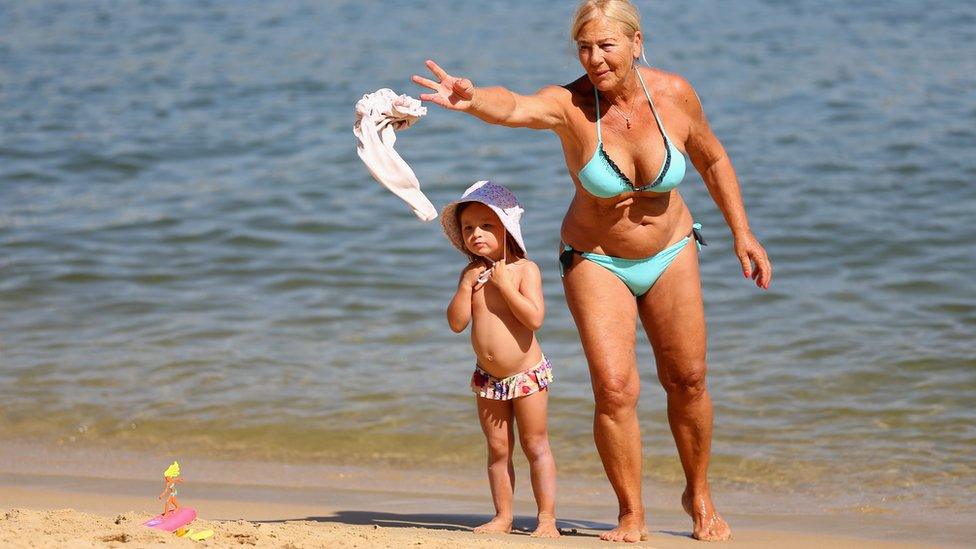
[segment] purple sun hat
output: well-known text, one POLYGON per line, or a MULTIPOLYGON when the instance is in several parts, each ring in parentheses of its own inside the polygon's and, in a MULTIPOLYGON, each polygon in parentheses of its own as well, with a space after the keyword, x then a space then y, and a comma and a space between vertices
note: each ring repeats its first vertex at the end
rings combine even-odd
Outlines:
POLYGON ((441 212, 441 223, 445 233, 455 247, 465 255, 470 256, 471 252, 465 246, 456 214, 459 205, 466 202, 478 202, 484 204, 493 210, 499 218, 506 230, 513 238, 523 254, 527 255, 519 223, 521 216, 524 211, 513 193, 504 186, 493 183, 488 180, 481 180, 469 187, 463 194, 461 198, 446 205, 441 212))

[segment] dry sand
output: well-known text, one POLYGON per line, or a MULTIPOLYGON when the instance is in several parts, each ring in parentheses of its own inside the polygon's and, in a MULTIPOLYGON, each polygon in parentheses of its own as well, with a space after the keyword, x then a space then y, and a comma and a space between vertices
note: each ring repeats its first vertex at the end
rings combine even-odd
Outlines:
MULTIPOLYGON (((596 537, 606 524, 568 520, 560 524, 565 535, 559 540, 537 540, 527 536, 532 518, 523 516, 516 524, 519 531, 509 535, 474 535, 469 529, 487 517, 477 514, 445 512, 451 502, 436 508, 405 499, 396 511, 335 509, 326 506, 235 500, 196 499, 193 503, 201 516, 191 524, 194 529, 213 529, 216 535, 206 541, 196 542, 141 526, 156 511, 152 497, 139 497, 72 490, 14 486, 6 484, 0 490, 0 547, 140 547, 164 545, 178 547, 237 547, 246 546, 291 548, 314 547, 507 547, 511 546, 608 547, 596 537), (148 509, 152 510, 108 512, 112 509, 148 509)), ((740 526, 736 531, 734 540, 720 547, 815 548, 827 547, 878 548, 939 547, 937 543, 880 541, 814 532, 763 530, 740 526)), ((651 539, 640 546, 662 548, 701 547, 702 543, 689 539, 687 530, 666 528, 653 529, 651 539)), ((400 495, 392 493, 377 499, 377 509, 386 507, 400 495)))

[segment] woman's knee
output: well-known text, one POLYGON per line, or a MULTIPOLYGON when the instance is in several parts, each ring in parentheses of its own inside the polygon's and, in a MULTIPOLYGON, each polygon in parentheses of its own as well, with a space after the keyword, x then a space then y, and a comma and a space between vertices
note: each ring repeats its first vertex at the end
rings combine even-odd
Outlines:
POLYGON ((678 396, 692 398, 697 398, 706 392, 707 388, 706 376, 707 368, 705 360, 701 360, 675 367, 662 369, 659 373, 659 378, 663 387, 669 396, 678 396))
POLYGON ((636 409, 640 395, 639 379, 636 375, 612 375, 593 380, 593 388, 596 410, 600 413, 613 415, 622 411, 636 409))

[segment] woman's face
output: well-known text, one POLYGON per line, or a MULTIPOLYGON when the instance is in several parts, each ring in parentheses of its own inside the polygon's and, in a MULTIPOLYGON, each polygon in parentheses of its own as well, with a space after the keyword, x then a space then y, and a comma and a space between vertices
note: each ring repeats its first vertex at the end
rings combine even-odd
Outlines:
POLYGON ((631 69, 640 52, 641 36, 639 30, 633 38, 628 38, 620 29, 618 24, 604 17, 600 17, 590 21, 583 26, 576 38, 579 60, 593 84, 601 91, 606 91, 618 89, 631 69))

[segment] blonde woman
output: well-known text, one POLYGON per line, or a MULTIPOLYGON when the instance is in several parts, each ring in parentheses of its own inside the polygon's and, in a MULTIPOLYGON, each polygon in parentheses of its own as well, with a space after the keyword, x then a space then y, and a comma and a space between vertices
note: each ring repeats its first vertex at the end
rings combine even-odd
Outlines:
POLYGON ((734 236, 734 249, 746 278, 752 278, 760 288, 768 288, 773 270, 763 247, 751 232, 734 170, 725 150, 711 130, 694 89, 682 76, 638 64, 644 47, 638 10, 627 0, 587 0, 578 7, 571 30, 585 74, 568 85, 546 87, 531 95, 520 95, 501 87, 477 87, 469 79, 452 76, 431 60, 426 63, 436 80, 415 76, 413 81, 432 90, 420 97, 447 109, 465 112, 491 124, 551 130, 560 138, 575 193, 561 227, 562 250, 560 255, 566 299, 577 326, 588 363, 595 400, 594 439, 619 505, 619 526, 601 535, 604 540, 637 542, 648 537, 641 492, 642 451, 637 412, 639 381, 635 350, 636 320, 640 320, 654 352, 658 376, 667 394, 668 418, 687 481, 681 503, 693 520, 693 537, 703 540, 729 540, 732 531, 714 507, 707 478, 712 430, 712 406, 706 383, 706 332, 696 248, 705 242, 678 190, 686 170, 686 156, 701 175, 734 236))

